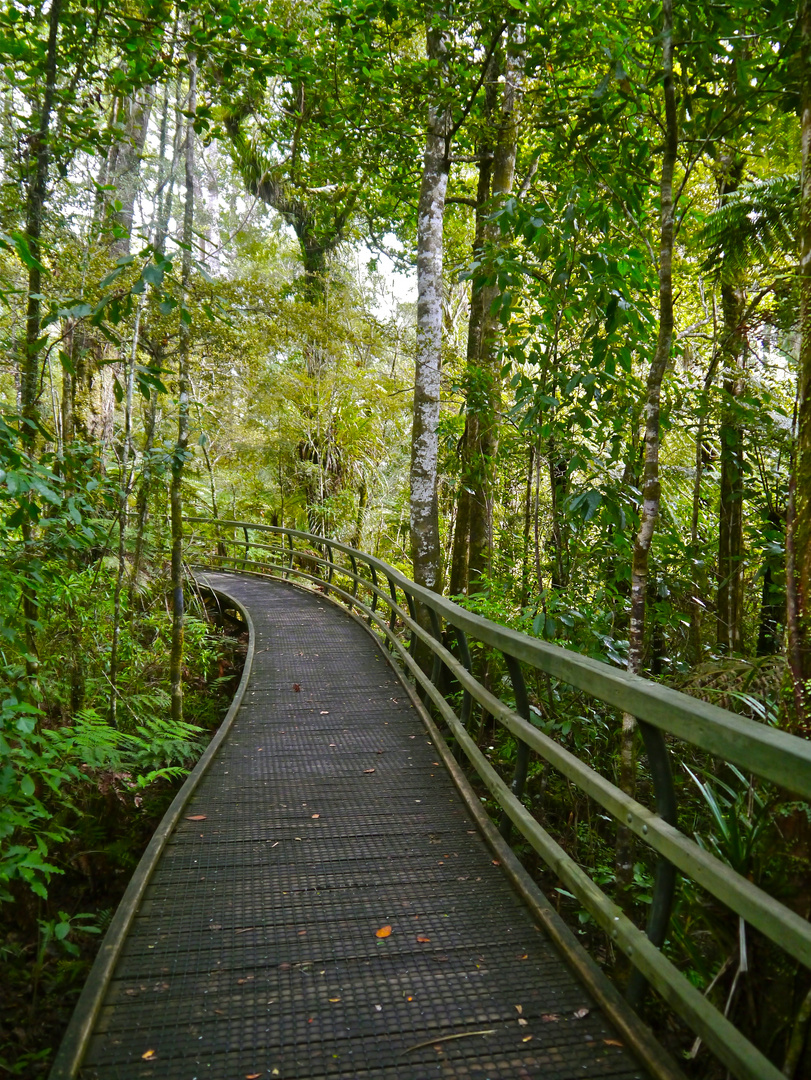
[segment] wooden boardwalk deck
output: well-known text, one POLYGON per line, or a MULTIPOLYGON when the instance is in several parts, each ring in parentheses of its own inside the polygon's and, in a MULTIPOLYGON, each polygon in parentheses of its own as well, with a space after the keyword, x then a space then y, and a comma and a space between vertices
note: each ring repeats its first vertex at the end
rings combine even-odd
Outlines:
POLYGON ((323 597, 286 584, 212 572, 209 582, 233 596, 250 611, 256 630, 256 651, 250 681, 234 725, 197 789, 156 868, 123 949, 79 1075, 85 1080, 209 1080, 350 1078, 421 1080, 428 1078, 637 1078, 644 1074, 516 897, 474 825, 386 654, 354 619, 323 597))

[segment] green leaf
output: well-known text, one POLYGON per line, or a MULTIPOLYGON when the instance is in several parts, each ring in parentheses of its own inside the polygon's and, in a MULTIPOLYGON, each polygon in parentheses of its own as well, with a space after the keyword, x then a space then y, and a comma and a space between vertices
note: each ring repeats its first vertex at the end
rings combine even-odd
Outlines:
POLYGON ((24 775, 20 782, 20 789, 23 795, 30 798, 35 794, 35 784, 29 775, 24 775))

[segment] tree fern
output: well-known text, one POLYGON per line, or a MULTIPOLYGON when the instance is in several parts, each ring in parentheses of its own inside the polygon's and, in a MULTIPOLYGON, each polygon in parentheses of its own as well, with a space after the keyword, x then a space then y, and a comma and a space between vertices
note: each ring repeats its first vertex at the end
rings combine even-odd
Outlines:
POLYGON ((701 269, 707 272, 717 271, 734 274, 754 265, 770 264, 777 259, 794 261, 796 257, 796 241, 799 213, 799 177, 795 174, 785 174, 773 178, 746 183, 726 198, 723 204, 709 214, 698 236, 698 242, 708 251, 701 269))

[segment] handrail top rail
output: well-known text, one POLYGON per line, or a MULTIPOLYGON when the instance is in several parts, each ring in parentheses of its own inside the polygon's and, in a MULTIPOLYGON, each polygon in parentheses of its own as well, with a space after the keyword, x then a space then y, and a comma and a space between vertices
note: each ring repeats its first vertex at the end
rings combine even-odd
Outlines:
POLYGON ((336 540, 289 528, 250 522, 187 516, 188 523, 240 528, 293 537, 316 544, 325 544, 348 555, 357 556, 467 635, 549 674, 676 737, 697 746, 805 798, 811 799, 811 742, 740 715, 648 679, 613 668, 606 663, 516 631, 471 612, 410 579, 385 561, 336 540))

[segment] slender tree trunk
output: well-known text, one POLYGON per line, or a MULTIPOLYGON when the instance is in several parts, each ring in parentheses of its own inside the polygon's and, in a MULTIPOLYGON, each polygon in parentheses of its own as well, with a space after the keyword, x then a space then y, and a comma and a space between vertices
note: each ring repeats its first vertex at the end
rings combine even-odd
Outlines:
POLYGON ((130 481, 129 471, 132 441, 132 411, 135 369, 144 299, 142 294, 137 305, 131 351, 126 369, 126 391, 123 442, 120 466, 119 491, 119 518, 118 565, 114 595, 114 608, 109 677, 110 693, 109 719, 112 726, 117 728, 118 680, 118 659, 121 624, 121 599, 126 568, 126 535, 130 481))
POLYGON ((451 560, 448 593, 453 596, 467 593, 468 569, 469 522, 470 516, 470 495, 467 472, 469 459, 468 432, 467 420, 461 442, 461 465, 451 560))
MULTIPOLYGON (((672 0, 663 0, 663 80, 665 115, 665 136, 660 187, 659 320, 657 343, 647 380, 645 406, 645 448, 639 528, 634 543, 632 571, 631 606, 627 670, 634 675, 641 671, 644 645, 647 585, 650 548, 660 509, 661 489, 659 470, 661 391, 671 353, 674 325, 672 279, 675 210, 673 199, 673 179, 678 149, 678 127, 673 69, 673 21, 672 0)), ((620 769, 620 786, 628 795, 634 795, 636 785, 635 718, 626 712, 622 722, 620 769)), ((621 890, 629 888, 633 874, 633 856, 632 837, 627 829, 620 827, 617 834, 616 863, 616 881, 621 890)))
MULTIPOLYGON (((756 653, 758 657, 778 654, 781 650, 786 622, 785 563, 781 556, 767 552, 764 556, 763 578, 761 594, 761 605, 756 653)), ((775 506, 768 511, 767 521, 772 539, 785 535, 785 522, 783 516, 775 506)))
POLYGON ((136 532, 129 595, 129 608, 131 615, 134 611, 134 603, 145 544, 145 536, 150 492, 152 484, 152 466, 151 459, 157 420, 157 408, 158 398, 157 391, 152 388, 146 410, 145 421, 145 438, 142 459, 141 481, 136 501, 136 532))
POLYGON ((521 603, 522 608, 528 604, 529 596, 530 564, 532 505, 534 459, 535 448, 533 443, 528 448, 528 460, 524 504, 522 572, 521 603))
MULTIPOLYGON (((183 717, 182 667, 184 636, 184 605, 182 553, 183 528, 181 486, 188 446, 189 424, 189 384, 190 318, 187 307, 191 274, 191 247, 193 240, 195 169, 194 154, 194 136, 192 120, 188 119, 186 125, 185 148, 185 200, 183 234, 184 246, 181 275, 181 291, 182 295, 179 354, 178 395, 178 436, 172 460, 170 494, 172 539, 171 576, 173 603, 173 616, 170 661, 171 718, 178 723, 183 717)), ((195 57, 190 57, 187 115, 193 117, 196 110, 197 63, 195 57)))
MULTIPOLYGON (((32 257, 28 270, 28 290, 25 345, 20 374, 21 434, 24 446, 31 452, 35 450, 39 418, 40 344, 41 323, 42 251, 41 243, 50 159, 51 120, 56 90, 57 68, 57 40, 64 0, 52 0, 48 21, 48 39, 45 68, 45 84, 37 129, 30 143, 27 162, 25 232, 29 250, 32 257)), ((39 607, 34 584, 30 579, 23 587, 22 601, 26 630, 27 652, 26 666, 32 700, 37 696, 36 679, 38 669, 36 627, 39 607)), ((33 532, 30 520, 25 519, 22 526, 23 540, 28 550, 33 543, 33 532)))
MULTIPOLYGON (((437 490, 438 435, 442 330, 443 217, 447 187, 450 119, 447 109, 432 104, 429 110, 422 178, 418 206, 417 278, 418 284, 416 361, 410 478, 410 529, 414 581, 433 590, 441 592, 441 555, 439 531, 437 490)), ((439 10, 427 28, 427 50, 429 58, 437 63, 437 87, 445 81, 447 47, 439 10)))
POLYGON ((811 51, 811 0, 801 0, 799 12, 799 54, 804 60, 801 66, 801 119, 802 175, 799 240, 800 325, 801 335, 799 369, 798 420, 793 487, 793 511, 790 516, 788 540, 792 554, 788 584, 789 600, 796 610, 794 631, 790 625, 789 658, 798 723, 803 730, 811 729, 811 65, 808 61, 811 51))
POLYGON ((554 560, 551 584, 553 588, 561 590, 567 588, 569 573, 568 545, 565 537, 562 516, 562 509, 568 493, 568 462, 560 456, 560 452, 555 443, 554 437, 550 437, 548 447, 548 460, 552 515, 551 538, 554 560))

